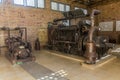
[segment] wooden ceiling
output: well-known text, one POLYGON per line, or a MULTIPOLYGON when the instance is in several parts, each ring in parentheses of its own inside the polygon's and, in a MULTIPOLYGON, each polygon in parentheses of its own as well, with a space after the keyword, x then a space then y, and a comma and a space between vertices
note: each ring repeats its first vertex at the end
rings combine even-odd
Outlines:
POLYGON ((100 2, 104 1, 105 0, 72 0, 70 1, 75 2, 86 5, 88 6, 93 5, 100 2))
POLYGON ((103 4, 104 3, 116 1, 120 1, 120 0, 72 0, 70 1, 77 3, 75 2, 86 5, 87 6, 95 5, 98 4, 102 3, 103 4))

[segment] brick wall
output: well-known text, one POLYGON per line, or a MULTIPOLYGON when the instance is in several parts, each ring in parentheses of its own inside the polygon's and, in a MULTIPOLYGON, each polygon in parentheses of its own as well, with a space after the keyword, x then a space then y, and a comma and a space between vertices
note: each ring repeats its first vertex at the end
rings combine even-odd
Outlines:
POLYGON ((105 21, 113 21, 114 23, 114 25, 113 29, 115 30, 108 32, 101 32, 98 34, 103 35, 111 36, 111 38, 113 38, 117 40, 117 43, 120 43, 120 39, 119 41, 120 37, 120 32, 118 32, 120 31, 116 32, 116 26, 115 22, 118 20, 120 20, 120 1, 118 2, 116 2, 112 1, 114 2, 104 3, 100 5, 97 5, 91 8, 93 9, 93 8, 97 9, 101 11, 101 15, 100 13, 97 18, 97 23, 105 21))
MULTIPOLYGON (((46 0, 46 5, 45 9, 41 9, 37 8, 27 7, 15 5, 12 2, 12 0, 2 0, 5 1, 1 4, 0 5, 0 27, 3 27, 4 26, 12 28, 20 26, 21 27, 26 27, 28 32, 28 40, 33 44, 34 44, 34 40, 38 37, 40 30, 41 29, 46 32, 47 35, 47 24, 47 23, 51 21, 56 18, 61 18, 62 16, 61 12, 57 11, 54 11, 50 9, 50 0, 46 0)), ((1 35, 0 36, 2 40, 0 41, 0 45, 4 45, 3 39, 4 41, 5 32, 1 32, 1 35)), ((77 5, 85 8, 85 6, 78 5, 79 4, 74 4, 70 2, 67 4, 72 4, 71 6, 72 8, 77 5)), ((45 36, 46 40, 42 43, 40 44, 45 44, 47 41, 47 36, 46 34, 45 36)), ((65 3, 64 2, 66 3, 66 0, 57 0, 57 1, 65 3)))

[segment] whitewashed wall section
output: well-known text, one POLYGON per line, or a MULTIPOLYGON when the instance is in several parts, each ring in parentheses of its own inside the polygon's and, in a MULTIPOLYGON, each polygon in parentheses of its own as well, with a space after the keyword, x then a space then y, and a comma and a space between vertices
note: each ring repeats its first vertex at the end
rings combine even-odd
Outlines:
POLYGON ((108 21, 110 22, 100 22, 99 24, 100 29, 101 27, 101 31, 113 31, 113 21, 108 21))
POLYGON ((116 31, 120 31, 120 21, 116 21, 116 31))

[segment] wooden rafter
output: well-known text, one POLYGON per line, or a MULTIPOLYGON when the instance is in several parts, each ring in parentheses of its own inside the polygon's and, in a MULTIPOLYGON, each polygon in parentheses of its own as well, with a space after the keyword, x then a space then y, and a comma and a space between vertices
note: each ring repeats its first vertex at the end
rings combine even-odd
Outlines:
MULTIPOLYGON (((94 5, 101 3, 105 3, 108 2, 113 1, 113 0, 68 0, 70 1, 82 4, 89 6, 94 5)), ((120 1, 120 0, 114 0, 114 1, 120 1)))

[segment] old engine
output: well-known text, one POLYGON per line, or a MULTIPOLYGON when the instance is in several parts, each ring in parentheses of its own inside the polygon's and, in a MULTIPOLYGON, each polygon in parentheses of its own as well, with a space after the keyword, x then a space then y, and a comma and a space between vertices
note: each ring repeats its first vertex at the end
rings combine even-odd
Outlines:
POLYGON ((93 11, 91 16, 91 20, 86 19, 86 16, 88 19, 89 15, 86 13, 86 9, 85 12, 83 9, 79 9, 74 11, 64 12, 63 14, 65 18, 60 19, 56 19, 52 22, 49 22, 48 27, 48 45, 49 49, 51 49, 63 52, 65 53, 79 55, 87 58, 89 60, 85 62, 92 64, 95 63, 96 59, 100 59, 107 54, 108 49, 113 47, 113 44, 109 43, 109 38, 104 36, 99 36, 96 34, 92 34, 100 30, 96 27, 93 28, 94 24, 94 15, 97 15, 98 13, 97 11, 93 11), (79 19, 77 24, 72 25, 72 21, 79 19), (65 23, 63 22, 66 22, 69 21, 69 25, 65 23), (89 59, 93 58, 92 59, 92 60, 89 59), (91 40, 89 39, 92 38, 91 40), (93 44, 90 43, 92 42, 93 44))
POLYGON ((5 27, 3 27, 2 30, 7 31, 8 36, 5 40, 5 43, 8 49, 9 53, 6 53, 6 56, 11 62, 13 64, 20 62, 33 61, 35 60, 35 58, 32 54, 31 52, 32 50, 31 44, 27 41, 27 29, 25 28, 21 28, 19 27, 12 29, 5 27), (12 33, 13 31, 18 32, 18 35, 16 36, 12 35, 12 33), (25 33, 24 36, 25 36, 24 39, 26 40, 23 40, 23 32, 25 33))
POLYGON ((88 34, 88 30, 90 26, 88 25, 89 26, 80 27, 76 25, 69 26, 69 27, 62 25, 57 25, 59 26, 54 27, 56 26, 50 26, 48 29, 49 41, 49 45, 51 45, 51 48, 57 50, 71 54, 73 53, 74 54, 80 55, 84 54, 81 52, 85 51, 83 50, 84 48, 85 47, 80 45, 83 45, 83 39, 85 43, 85 40, 88 34), (78 52, 80 51, 81 53, 78 52))

